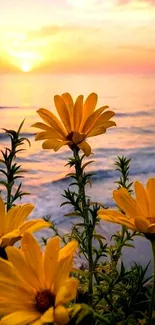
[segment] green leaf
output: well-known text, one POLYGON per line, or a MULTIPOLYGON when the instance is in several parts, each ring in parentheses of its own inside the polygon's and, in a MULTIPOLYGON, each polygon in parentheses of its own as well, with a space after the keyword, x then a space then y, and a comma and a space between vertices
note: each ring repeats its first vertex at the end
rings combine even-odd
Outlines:
POLYGON ((21 123, 18 129, 17 134, 19 136, 21 129, 25 121, 25 118, 21 123))
POLYGON ((73 212, 68 213, 63 216, 67 217, 76 216, 80 216, 81 218, 81 214, 77 212, 73 211, 73 212))
POLYGON ((82 166, 82 170, 84 170, 86 166, 87 166, 92 163, 96 161, 92 160, 90 161, 89 161, 82 166))
POLYGON ((7 172, 2 169, 0 169, 1 174, 2 172, 7 178, 8 176, 7 172))

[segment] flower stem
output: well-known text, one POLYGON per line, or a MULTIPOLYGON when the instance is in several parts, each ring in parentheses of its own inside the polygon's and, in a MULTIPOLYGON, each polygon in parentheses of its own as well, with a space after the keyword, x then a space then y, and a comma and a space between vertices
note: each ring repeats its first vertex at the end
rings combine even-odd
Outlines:
POLYGON ((93 269, 94 271, 93 262, 93 250, 92 252, 93 228, 91 222, 89 218, 88 209, 88 205, 86 199, 85 186, 86 184, 84 180, 84 173, 82 167, 81 159, 79 155, 79 150, 76 146, 73 151, 74 153, 75 165, 76 177, 78 184, 79 190, 79 194, 82 206, 83 217, 86 230, 87 241, 88 247, 87 246, 88 252, 88 264, 89 262, 88 269, 89 274, 88 283, 88 291, 89 299, 88 303, 91 307, 92 303, 93 293, 93 269))
POLYGON ((148 325, 152 325, 152 317, 154 308, 155 298, 155 239, 150 239, 150 240, 152 247, 153 256, 154 268, 153 280, 153 284, 151 298, 150 306, 149 311, 148 325))

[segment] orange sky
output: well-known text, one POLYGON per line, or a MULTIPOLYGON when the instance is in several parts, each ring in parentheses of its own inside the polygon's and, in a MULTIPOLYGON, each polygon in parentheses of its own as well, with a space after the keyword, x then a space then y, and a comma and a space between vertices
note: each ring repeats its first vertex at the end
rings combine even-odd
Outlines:
POLYGON ((35 72, 66 73, 123 73, 127 72, 138 73, 155 73, 155 0, 32 0, 0 0, 0 72, 18 72, 22 70, 35 72))

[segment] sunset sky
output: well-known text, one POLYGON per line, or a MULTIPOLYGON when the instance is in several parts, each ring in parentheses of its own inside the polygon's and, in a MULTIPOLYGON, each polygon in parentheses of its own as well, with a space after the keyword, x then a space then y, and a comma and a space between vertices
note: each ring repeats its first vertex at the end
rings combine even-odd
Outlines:
POLYGON ((155 0, 32 0, 0 0, 0 73, 25 71, 59 73, 124 73, 128 72, 137 73, 155 73, 155 0))

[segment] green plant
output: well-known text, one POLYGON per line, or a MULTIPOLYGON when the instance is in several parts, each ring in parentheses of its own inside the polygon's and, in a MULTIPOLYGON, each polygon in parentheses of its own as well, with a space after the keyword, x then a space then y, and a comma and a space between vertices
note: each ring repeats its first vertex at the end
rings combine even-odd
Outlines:
POLYGON ((21 182, 17 185, 15 190, 15 183, 17 179, 20 179, 24 177, 22 174, 26 172, 26 170, 23 170, 20 165, 16 162, 17 156, 18 153, 24 150, 25 149, 20 148, 19 150, 19 147, 23 145, 26 140, 30 146, 30 141, 25 137, 21 137, 20 135, 21 129, 24 123, 24 119, 18 128, 17 132, 13 130, 3 129, 8 136, 10 137, 11 143, 11 148, 6 147, 5 150, 1 150, 2 156, 3 159, 0 159, 0 163, 5 167, 0 169, 0 173, 7 179, 5 180, 0 180, 0 184, 5 187, 6 191, 6 201, 7 211, 13 206, 15 202, 18 198, 21 199, 23 195, 27 195, 30 193, 24 192, 23 192, 21 188, 22 184, 22 182, 21 182))

